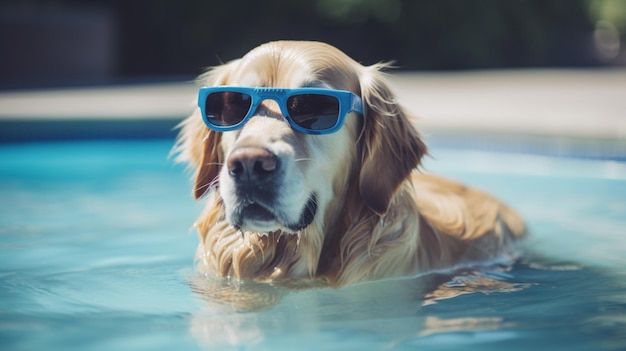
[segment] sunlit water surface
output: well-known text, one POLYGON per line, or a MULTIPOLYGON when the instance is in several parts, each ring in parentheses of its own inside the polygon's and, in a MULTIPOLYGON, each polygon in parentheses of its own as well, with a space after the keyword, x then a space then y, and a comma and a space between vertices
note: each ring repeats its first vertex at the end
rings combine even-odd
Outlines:
POLYGON ((201 207, 191 199, 189 177, 182 168, 166 158, 172 141, 0 144, 0 349, 5 350, 292 350, 356 350, 379 349, 404 350, 531 350, 624 350, 626 345, 626 164, 617 162, 496 153, 441 148, 430 150, 434 157, 425 160, 425 168, 485 189, 501 198, 524 215, 532 232, 523 258, 511 267, 497 266, 362 284, 339 289, 288 290, 270 285, 209 280, 193 271, 193 257, 198 238, 190 228, 201 207), (238 312, 232 305, 217 302, 204 292, 217 288, 233 293, 258 295, 262 311, 238 312))

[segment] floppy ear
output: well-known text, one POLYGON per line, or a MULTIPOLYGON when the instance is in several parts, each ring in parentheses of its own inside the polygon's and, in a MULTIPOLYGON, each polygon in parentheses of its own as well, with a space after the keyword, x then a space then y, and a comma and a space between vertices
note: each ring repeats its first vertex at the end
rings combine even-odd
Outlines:
POLYGON ((399 186, 419 164, 421 158, 427 151, 426 146, 403 109, 398 103, 384 79, 380 69, 384 65, 376 65, 365 68, 360 81, 362 98, 364 102, 365 109, 364 128, 362 133, 360 181, 359 185, 361 195, 368 207, 379 215, 385 214, 393 196, 399 186))
POLYGON ((176 162, 186 163, 195 171, 193 176, 195 184, 193 194, 195 199, 199 199, 210 190, 213 186, 217 185, 218 177, 222 160, 222 152, 220 146, 221 135, 207 128, 204 124, 200 115, 200 110, 196 109, 191 116, 187 117, 179 126, 180 130, 173 151, 176 155, 176 162))
MULTIPOLYGON (((222 151, 220 145, 221 135, 214 131, 207 129, 206 135, 202 143, 203 147, 202 157, 196 172, 194 190, 193 190, 195 200, 199 199, 207 193, 213 187, 218 185, 218 179, 223 159, 222 151)), ((200 118, 198 110, 198 118, 200 118)))
MULTIPOLYGON (((220 146, 221 138, 221 134, 213 131, 203 124, 200 108, 196 108, 192 115, 186 118, 179 126, 180 130, 174 150, 178 155, 176 159, 180 162, 185 162, 195 169, 195 184, 193 192, 195 199, 198 199, 205 195, 210 189, 218 184, 218 178, 223 159, 222 151, 220 146)), ((212 68, 198 78, 197 83, 201 86, 212 86, 223 85, 226 83, 230 70, 238 62, 237 60, 212 68)))

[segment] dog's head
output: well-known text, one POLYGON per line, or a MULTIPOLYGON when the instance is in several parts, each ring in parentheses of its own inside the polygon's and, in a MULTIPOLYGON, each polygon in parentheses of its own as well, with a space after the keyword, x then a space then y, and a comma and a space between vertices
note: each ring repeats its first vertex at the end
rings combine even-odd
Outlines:
POLYGON ((342 128, 335 133, 322 135, 303 134, 292 129, 274 100, 264 100, 249 120, 239 129, 226 132, 216 132, 205 127, 199 109, 184 122, 178 142, 179 158, 189 162, 196 169, 194 194, 197 199, 212 190, 217 190, 227 220, 232 226, 247 231, 264 233, 276 231, 294 233, 316 222, 320 229, 332 224, 327 222, 328 218, 339 215, 349 191, 355 194, 364 207, 379 215, 385 214, 395 192, 400 184, 418 164, 426 149, 417 132, 389 89, 380 72, 381 65, 366 67, 359 64, 332 46, 315 42, 272 42, 254 49, 242 58, 214 68, 198 79, 202 86, 229 86, 286 88, 319 87, 349 91, 362 98, 364 115, 352 112, 348 115, 342 128))

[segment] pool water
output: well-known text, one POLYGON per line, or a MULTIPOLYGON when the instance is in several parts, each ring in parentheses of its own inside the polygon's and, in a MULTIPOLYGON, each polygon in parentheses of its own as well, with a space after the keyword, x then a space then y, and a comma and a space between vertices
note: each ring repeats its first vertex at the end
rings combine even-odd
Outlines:
POLYGON ((338 289, 289 290, 271 285, 210 280, 195 273, 193 259, 197 238, 191 227, 202 206, 191 199, 189 178, 183 167, 167 159, 172 140, 149 141, 100 141, 0 144, 0 349, 5 350, 320 350, 417 349, 440 350, 526 350, 537 348, 548 350, 625 350, 626 342, 626 163, 611 161, 434 147, 430 152, 435 156, 425 161, 426 168, 490 191, 521 212, 528 222, 532 235, 527 243, 525 256, 512 266, 494 266, 361 284, 338 289), (214 290, 226 291, 236 300, 238 294, 253 294, 259 298, 259 310, 239 311, 235 305, 214 299, 214 290))

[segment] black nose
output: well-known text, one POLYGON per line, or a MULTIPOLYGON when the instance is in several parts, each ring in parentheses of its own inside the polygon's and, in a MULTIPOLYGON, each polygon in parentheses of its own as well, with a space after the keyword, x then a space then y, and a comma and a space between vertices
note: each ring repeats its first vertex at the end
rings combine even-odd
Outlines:
POLYGON ((266 149, 257 147, 241 147, 232 152, 227 161, 227 166, 229 173, 234 180, 241 183, 258 183, 272 179, 278 164, 278 160, 275 154, 266 149))

